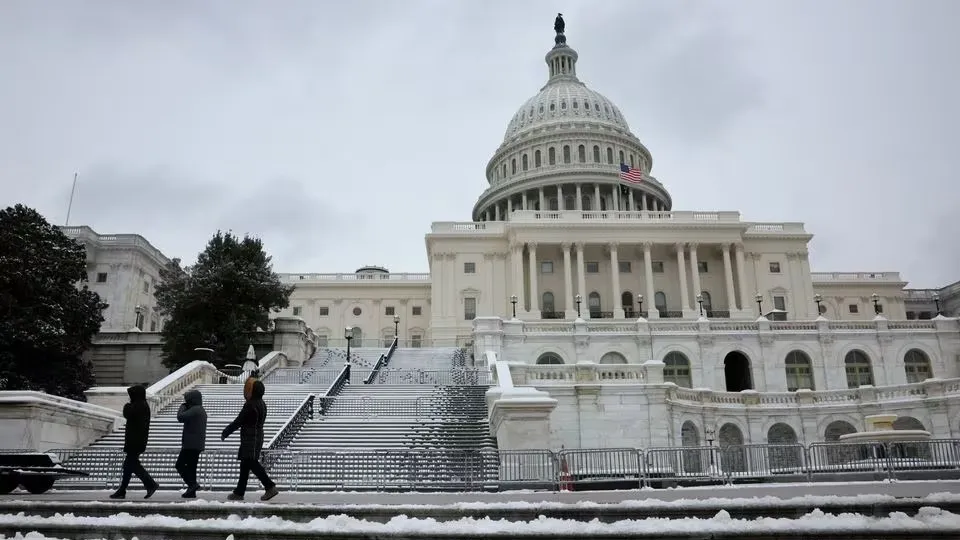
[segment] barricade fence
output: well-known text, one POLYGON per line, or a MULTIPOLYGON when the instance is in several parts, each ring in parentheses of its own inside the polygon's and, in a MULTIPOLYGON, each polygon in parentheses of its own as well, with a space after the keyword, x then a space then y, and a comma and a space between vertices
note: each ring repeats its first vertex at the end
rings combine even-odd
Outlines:
POLYGON ((460 368, 447 370, 391 369, 388 364, 372 378, 376 384, 399 385, 431 385, 454 386, 489 386, 493 383, 490 371, 486 370, 460 368))
MULTIPOLYGON (((264 450, 262 459, 281 488, 299 490, 453 490, 462 491, 520 489, 560 490, 614 489, 750 482, 798 482, 878 480, 960 479, 960 438, 906 442, 782 444, 689 447, 538 450, 319 449, 264 450)), ((124 454, 120 449, 50 450, 65 467, 89 473, 88 477, 60 479, 56 485, 62 488, 114 489, 118 485, 124 454)), ((238 472, 236 451, 217 449, 202 453, 197 477, 204 489, 229 489, 235 485, 238 472)), ((182 483, 174 468, 179 448, 149 448, 140 458, 145 467, 164 488, 183 488, 182 483)))

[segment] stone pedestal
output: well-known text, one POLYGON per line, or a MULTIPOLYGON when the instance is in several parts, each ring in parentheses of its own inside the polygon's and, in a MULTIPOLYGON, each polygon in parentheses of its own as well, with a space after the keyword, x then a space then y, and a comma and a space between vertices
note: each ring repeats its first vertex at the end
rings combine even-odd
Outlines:
POLYGON ((557 405, 557 400, 550 397, 548 393, 537 390, 531 387, 520 387, 516 388, 502 388, 497 392, 492 392, 487 396, 490 404, 490 431, 497 439, 499 450, 524 450, 549 448, 550 426, 549 419, 550 415, 557 405))
POLYGON ((312 353, 312 343, 308 336, 307 327, 303 319, 296 317, 279 317, 274 320, 274 351, 284 351, 288 364, 280 367, 287 367, 300 368, 312 353))

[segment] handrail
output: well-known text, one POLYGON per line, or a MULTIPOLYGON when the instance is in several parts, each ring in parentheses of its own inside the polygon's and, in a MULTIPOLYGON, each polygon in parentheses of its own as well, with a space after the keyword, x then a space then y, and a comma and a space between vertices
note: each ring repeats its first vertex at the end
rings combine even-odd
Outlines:
POLYGON ((398 345, 398 337, 396 336, 385 354, 381 354, 376 363, 369 373, 363 384, 371 384, 382 368, 388 364, 393 354, 396 350, 398 345))
POLYGON ((324 415, 330 402, 329 398, 336 397, 342 391, 343 387, 350 383, 351 364, 349 362, 344 364, 344 366, 340 373, 325 393, 321 398, 321 402, 319 410, 319 414, 324 415))
POLYGON ((302 416, 306 416, 303 421, 313 417, 313 406, 315 395, 311 394, 305 398, 297 409, 287 420, 268 443, 266 448, 273 450, 286 447, 302 426, 303 422, 297 423, 302 416))

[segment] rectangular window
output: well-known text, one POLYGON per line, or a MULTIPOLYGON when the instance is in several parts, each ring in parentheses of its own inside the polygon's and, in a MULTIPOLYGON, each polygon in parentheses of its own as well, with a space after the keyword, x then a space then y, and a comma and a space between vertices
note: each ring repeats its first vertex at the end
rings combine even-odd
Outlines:
POLYGON ((422 307, 420 306, 413 306, 412 309, 412 315, 415 316, 421 316, 422 314, 422 307))
POLYGON ((769 262, 769 272, 772 273, 780 273, 781 271, 780 263, 775 261, 771 261, 773 262, 769 262))
POLYGON ((143 282, 143 286, 142 288, 144 293, 149 293, 150 288, 149 283, 150 282, 145 281, 143 282))
POLYGON ((474 320, 476 317, 476 298, 469 297, 464 299, 464 320, 474 320))
POLYGON ((621 273, 632 273, 632 265, 630 261, 618 261, 619 271, 621 273))
POLYGON ((661 261, 653 261, 652 264, 652 269, 653 273, 663 273, 664 271, 664 263, 661 261))
POLYGON ((916 314, 916 313, 912 311, 908 311, 907 310, 906 315, 907 320, 913 320, 917 319, 916 314))
POLYGON ((96 282, 99 283, 106 283, 107 281, 107 273, 103 272, 97 274, 96 282))
POLYGON ((302 307, 300 306, 297 306, 293 307, 293 316, 297 317, 301 316, 302 312, 302 307))
POLYGON ((319 315, 322 316, 329 316, 329 307, 325 306, 323 306, 319 308, 319 315))
POLYGON ((152 318, 151 320, 150 327, 150 332, 156 332, 157 330, 158 323, 156 318, 152 318))
POLYGON ((395 314, 395 307, 393 306, 386 306, 385 309, 385 315, 388 316, 394 316, 395 314))
POLYGON ((585 267, 586 273, 599 273, 599 263, 594 261, 595 262, 589 262, 589 261, 585 263, 585 267))
POLYGON ((540 266, 542 274, 552 274, 554 271, 554 266, 552 261, 541 261, 540 266))
POLYGON ((706 261, 698 261, 697 268, 698 266, 698 273, 703 274, 708 273, 708 262, 706 261))
POLYGON ((327 347, 328 343, 328 336, 324 335, 320 335, 317 339, 317 347, 327 347))
POLYGON ((921 312, 918 317, 918 319, 923 320, 927 320, 931 319, 933 315, 932 312, 930 312, 924 311, 926 312, 921 312))
POLYGON ((878 314, 882 314, 883 312, 883 304, 878 303, 878 304, 875 305, 875 309, 878 314))
POLYGON ((473 262, 465 262, 463 266, 464 270, 464 273, 468 274, 472 274, 476 272, 476 264, 473 262))
POLYGON ((773 296, 774 308, 782 311, 786 311, 785 301, 785 297, 781 296, 773 296))
POLYGON ((849 313, 854 314, 855 314, 859 313, 859 309, 857 304, 850 304, 848 307, 849 313))
POLYGON ((418 334, 415 334, 411 336, 411 347, 416 348, 420 348, 422 345, 422 336, 418 334))

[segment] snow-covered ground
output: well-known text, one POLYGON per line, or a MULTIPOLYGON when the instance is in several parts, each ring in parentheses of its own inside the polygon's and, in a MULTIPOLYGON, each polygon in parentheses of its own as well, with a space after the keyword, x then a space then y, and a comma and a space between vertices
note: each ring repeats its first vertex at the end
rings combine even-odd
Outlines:
POLYGON ((779 532, 834 533, 849 531, 886 532, 907 531, 919 534, 936 531, 960 531, 960 516, 936 508, 925 507, 915 516, 898 513, 885 518, 848 514, 830 515, 818 510, 796 519, 778 518, 761 518, 753 520, 732 519, 726 511, 720 510, 712 519, 686 518, 679 519, 653 518, 603 523, 596 520, 586 522, 542 517, 535 520, 523 522, 502 520, 466 518, 447 522, 398 516, 385 523, 360 520, 343 515, 325 517, 302 523, 279 519, 231 516, 217 519, 191 520, 159 515, 136 517, 124 513, 102 518, 65 514, 47 518, 40 518, 23 515, 0 515, 0 526, 15 526, 27 532, 57 524, 96 529, 109 528, 122 534, 131 530, 131 538, 139 531, 177 531, 182 534, 185 530, 209 532, 222 531, 226 539, 231 531, 241 530, 247 533, 269 534, 282 532, 308 534, 341 533, 384 534, 461 534, 473 536, 506 534, 513 535, 587 535, 696 533, 702 535, 717 533, 779 532))
MULTIPOLYGON (((846 496, 877 495, 917 498, 936 493, 960 493, 960 481, 918 481, 872 482, 768 484, 687 487, 681 488, 604 491, 559 492, 528 491, 440 493, 330 492, 283 492, 268 504, 307 504, 330 505, 352 504, 367 505, 447 505, 454 501, 461 503, 547 502, 564 503, 591 501, 598 503, 615 503, 642 499, 666 501, 717 498, 745 498, 764 497, 787 498, 803 496, 846 496)), ((54 490, 40 496, 20 492, 7 496, 0 496, 0 505, 12 500, 37 502, 46 501, 107 501, 111 491, 78 490, 54 490)), ((177 491, 159 491, 151 498, 150 502, 183 502, 177 491)), ((213 501, 226 501, 228 491, 212 492, 200 491, 198 500, 213 501)), ((128 500, 139 502, 143 492, 132 488, 128 494, 128 500)), ((248 492, 249 505, 259 500, 259 492, 248 492)))

